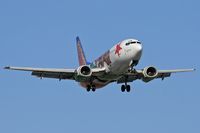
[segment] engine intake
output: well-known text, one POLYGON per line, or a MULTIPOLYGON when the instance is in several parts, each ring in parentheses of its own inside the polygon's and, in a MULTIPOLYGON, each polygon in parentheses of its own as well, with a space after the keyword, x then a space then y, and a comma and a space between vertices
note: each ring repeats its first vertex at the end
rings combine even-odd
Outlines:
POLYGON ((85 65, 84 66, 80 66, 76 71, 76 76, 75 77, 76 81, 81 82, 89 81, 91 77, 92 73, 92 71, 90 67, 85 65))
POLYGON ((144 68, 143 73, 144 77, 143 80, 144 82, 148 82, 154 79, 154 77, 155 79, 158 74, 158 72, 156 68, 152 66, 144 68))
POLYGON ((91 69, 89 67, 85 66, 81 68, 81 74, 86 75, 87 76, 91 74, 91 69))
POLYGON ((92 74, 91 68, 88 66, 80 66, 77 70, 77 74, 81 76, 90 77, 92 74))

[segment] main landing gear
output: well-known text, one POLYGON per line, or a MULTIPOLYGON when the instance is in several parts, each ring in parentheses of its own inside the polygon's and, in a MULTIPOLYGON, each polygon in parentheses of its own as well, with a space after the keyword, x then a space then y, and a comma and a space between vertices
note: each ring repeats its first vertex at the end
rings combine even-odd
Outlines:
POLYGON ((121 87, 121 91, 124 92, 126 91, 129 92, 131 91, 131 89, 130 85, 122 85, 121 87))
POLYGON ((89 92, 92 90, 94 93, 96 90, 96 86, 94 85, 88 85, 86 89, 88 93, 89 92))
MULTIPOLYGON (((126 91, 129 92, 131 91, 131 89, 130 85, 127 85, 127 81, 128 77, 125 77, 125 85, 122 85, 121 87, 121 91, 124 92, 126 91)), ((127 71, 130 73, 136 73, 136 71, 133 67, 129 67, 131 68, 127 71)), ((138 61, 133 63, 137 63, 134 65, 133 66, 137 65, 138 61)))
POLYGON ((130 85, 127 84, 127 77, 125 77, 126 81, 125 79, 125 85, 122 85, 121 87, 121 91, 124 92, 126 91, 129 92, 131 91, 131 89, 130 85))

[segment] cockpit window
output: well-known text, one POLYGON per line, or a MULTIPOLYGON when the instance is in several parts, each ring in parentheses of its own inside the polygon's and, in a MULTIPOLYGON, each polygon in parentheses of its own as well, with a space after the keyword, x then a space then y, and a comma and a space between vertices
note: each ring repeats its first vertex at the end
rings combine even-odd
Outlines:
POLYGON ((135 44, 136 43, 141 44, 141 42, 137 41, 138 42, 134 41, 133 42, 129 42, 125 44, 127 46, 131 44, 135 44))

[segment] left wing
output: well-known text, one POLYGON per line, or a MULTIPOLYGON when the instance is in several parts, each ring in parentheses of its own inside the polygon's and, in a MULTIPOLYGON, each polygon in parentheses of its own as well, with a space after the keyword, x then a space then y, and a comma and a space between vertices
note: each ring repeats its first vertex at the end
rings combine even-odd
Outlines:
POLYGON ((61 79, 59 80, 64 79, 69 79, 73 80, 74 79, 75 69, 58 69, 42 68, 38 68, 22 67, 6 67, 3 69, 14 70, 27 71, 31 71, 33 76, 39 77, 41 78, 45 77, 46 78, 52 78, 61 79))
POLYGON ((129 72, 123 75, 122 78, 121 78, 116 82, 118 83, 133 82, 135 80, 140 79, 144 81, 144 82, 148 82, 154 79, 161 78, 163 80, 165 79, 163 78, 170 77, 172 73, 187 72, 195 71, 195 69, 182 69, 166 70, 158 70, 154 69, 157 71, 153 74, 155 75, 151 75, 149 76, 147 75, 151 73, 148 73, 147 70, 148 69, 147 67, 145 71, 145 69, 139 70, 135 70, 131 72, 129 72))

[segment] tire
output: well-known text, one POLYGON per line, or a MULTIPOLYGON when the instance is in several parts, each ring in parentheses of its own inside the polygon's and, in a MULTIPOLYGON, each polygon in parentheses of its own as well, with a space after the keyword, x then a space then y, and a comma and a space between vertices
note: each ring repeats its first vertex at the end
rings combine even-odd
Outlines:
POLYGON ((92 91, 95 92, 97 90, 94 88, 92 88, 92 91))
POLYGON ((131 89, 130 85, 127 85, 126 87, 126 91, 129 92, 131 91, 131 89))
POLYGON ((90 92, 91 88, 88 84, 86 91, 87 89, 87 92, 90 92))
POLYGON ((121 91, 124 92, 125 92, 126 88, 125 85, 122 85, 121 87, 121 91))

